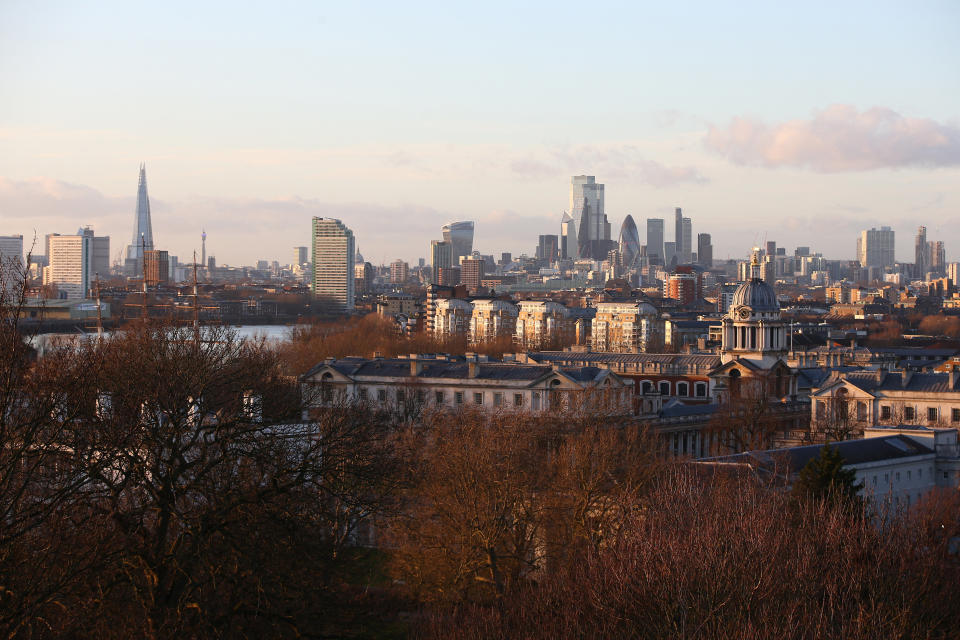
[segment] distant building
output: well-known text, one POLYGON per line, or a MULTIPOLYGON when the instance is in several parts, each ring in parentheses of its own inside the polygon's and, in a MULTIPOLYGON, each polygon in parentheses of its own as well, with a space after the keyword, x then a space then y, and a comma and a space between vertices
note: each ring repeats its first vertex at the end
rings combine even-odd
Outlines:
POLYGON ((557 235, 540 235, 539 237, 536 257, 550 264, 556 261, 559 256, 559 244, 557 235))
POLYGON ((444 242, 449 243, 452 251, 451 258, 451 265, 457 265, 462 257, 471 255, 473 250, 474 228, 474 222, 470 221, 448 223, 442 227, 442 234, 444 242))
POLYGON ((309 262, 308 247, 304 246, 298 246, 294 248, 293 265, 297 265, 301 266, 309 262))
POLYGON ((371 292, 374 276, 374 269, 370 262, 359 262, 354 264, 354 286, 356 294, 371 292))
POLYGON ((135 213, 135 223, 132 236, 131 244, 128 246, 125 265, 125 270, 128 276, 136 276, 142 273, 143 261, 143 252, 154 248, 154 239, 152 233, 152 224, 145 172, 145 165, 141 163, 139 171, 136 208, 135 213))
POLYGON ((393 284, 405 284, 409 278, 409 265, 405 262, 397 258, 390 266, 390 282, 393 284))
POLYGON ((664 243, 664 220, 659 218, 649 218, 647 221, 647 233, 646 250, 649 263, 653 265, 666 265, 664 243))
MULTIPOLYGON (((578 258, 603 259, 612 247, 610 224, 604 211, 604 185, 597 183, 594 176, 572 176, 570 190, 570 213, 573 217, 573 221, 576 234, 577 253, 567 257, 578 258)), ((568 246, 568 253, 573 249, 568 246)))
POLYGON ((467 335, 469 331, 472 317, 472 304, 465 300, 454 298, 443 298, 437 300, 432 304, 433 314, 432 321, 433 333, 439 337, 453 337, 467 335))
POLYGON ((604 351, 630 353, 645 352, 662 344, 663 335, 662 322, 658 317, 657 311, 651 304, 640 302, 611 302, 596 304, 597 313, 592 322, 592 346, 595 351, 604 351))
POLYGON ((44 270, 43 285, 55 285, 61 298, 76 299, 88 297, 92 280, 93 235, 77 234, 79 235, 48 235, 48 250, 49 264, 44 270))
POLYGON ((431 242, 431 259, 433 284, 445 284, 440 281, 442 269, 449 269, 453 264, 453 251, 452 246, 449 242, 435 240, 431 242))
POLYGON ((355 241, 353 232, 338 219, 314 217, 312 221, 312 262, 314 266, 313 281, 313 295, 329 309, 348 313, 354 311, 355 283, 354 259, 355 255, 355 241))
POLYGON ((915 238, 915 271, 914 276, 918 279, 925 279, 926 275, 929 270, 931 259, 929 246, 926 237, 926 226, 919 226, 917 234, 915 238))
POLYGON ((517 303, 518 313, 515 325, 515 343, 522 348, 531 349, 539 349, 556 342, 563 344, 573 340, 574 328, 569 309, 558 303, 547 301, 521 301, 517 303))
POLYGON ((485 261, 481 258, 472 258, 468 257, 462 259, 460 264, 461 268, 460 279, 470 293, 476 293, 480 288, 485 272, 485 261))
POLYGON ((168 283, 170 270, 168 252, 163 250, 149 250, 144 253, 144 275, 146 282, 149 286, 154 286, 168 283))
POLYGON ((702 233, 697 235, 697 262, 705 267, 709 269, 713 266, 713 248, 711 234, 707 233, 702 233))
POLYGON ((22 273, 24 266, 23 235, 15 236, 0 236, 0 275, 5 292, 9 293, 19 285, 18 274, 22 273))
POLYGON ((889 226, 884 226, 879 229, 873 228, 861 232, 857 244, 857 259, 863 267, 876 267, 882 270, 887 267, 891 267, 895 262, 895 233, 889 226))
POLYGON ((517 307, 512 303, 502 300, 474 300, 473 305, 470 324, 470 338, 472 343, 480 343, 494 340, 507 336, 513 336, 515 329, 518 312, 517 307))
POLYGON ((702 275, 697 271, 689 267, 678 267, 675 271, 669 274, 664 281, 663 289, 664 297, 678 300, 683 305, 689 304, 702 297, 702 275))
POLYGON ((619 243, 619 250, 623 266, 628 269, 636 268, 640 266, 641 247, 640 243, 638 230, 632 216, 628 214, 623 221, 620 232, 619 243))

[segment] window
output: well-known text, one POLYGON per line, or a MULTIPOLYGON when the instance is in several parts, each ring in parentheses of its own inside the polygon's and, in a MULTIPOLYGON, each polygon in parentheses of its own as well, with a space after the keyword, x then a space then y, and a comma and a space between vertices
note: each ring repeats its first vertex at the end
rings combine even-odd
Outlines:
POLYGON ((459 404, 463 404, 464 400, 464 396, 463 392, 455 392, 455 403, 459 405, 459 404))
POLYGON ((662 395, 670 395, 670 383, 662 380, 659 384, 659 393, 662 395))
POLYGON ((915 419, 915 409, 912 407, 904 407, 904 416, 905 420, 911 421, 915 419))
POLYGON ((421 404, 425 402, 425 391, 423 390, 417 390, 416 396, 417 402, 421 403, 421 404))
POLYGON ((515 393, 514 396, 513 402, 514 406, 515 406, 519 407, 523 405, 523 395, 520 393, 515 393))
POLYGON ((497 392, 495 392, 493 397, 494 405, 498 407, 503 405, 503 393, 497 392))
POLYGON ((900 472, 896 472, 895 476, 896 482, 898 482, 899 483, 901 479, 901 474, 900 472))
POLYGON ((909 470, 907 472, 907 480, 909 481, 911 480, 912 472, 913 471, 909 470))
POLYGON ((707 385, 701 382, 695 383, 695 397, 706 397, 707 393, 707 385))
POLYGON ((938 409, 935 407, 928 407, 927 412, 927 419, 932 422, 936 422, 938 418, 938 409))
POLYGON ((386 402, 386 390, 384 389, 378 389, 377 392, 377 398, 380 403, 382 403, 386 402))
POLYGON ((884 474, 884 482, 885 484, 889 483, 889 474, 884 474))
POLYGON ((362 387, 358 389, 358 396, 361 401, 364 402, 367 400, 367 389, 362 387))
POLYGON ((918 479, 922 479, 922 469, 918 469, 918 479))
POLYGON ((951 421, 954 423, 960 422, 960 409, 955 408, 951 410, 951 421))
POLYGON ((474 404, 478 405, 482 405, 483 403, 483 393, 481 392, 476 392, 473 394, 474 404))
POLYGON ((398 403, 403 403, 405 399, 405 391, 402 389, 398 389, 396 392, 396 399, 398 403))
POLYGON ((891 407, 887 405, 881 407, 881 420, 891 420, 891 407))
POLYGON ((866 420, 867 416, 867 406, 866 402, 858 401, 857 404, 857 420, 862 421, 866 420))
POLYGON ((653 388, 652 382, 646 380, 642 382, 641 388, 643 395, 651 392, 653 388))
POLYGON ((875 486, 877 485, 877 477, 875 474, 872 479, 872 483, 874 487, 875 486))
POLYGON ((677 395, 684 397, 688 396, 688 383, 684 382, 677 383, 677 395))
POLYGON ((444 392, 442 391, 436 391, 435 394, 435 402, 438 404, 443 404, 445 399, 444 392))

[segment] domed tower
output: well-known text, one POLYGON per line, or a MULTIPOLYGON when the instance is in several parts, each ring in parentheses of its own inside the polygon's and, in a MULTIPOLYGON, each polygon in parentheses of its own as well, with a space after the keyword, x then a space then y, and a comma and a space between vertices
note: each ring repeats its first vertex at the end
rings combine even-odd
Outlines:
POLYGON ((739 286, 734 295, 727 314, 722 321, 722 340, 721 359, 724 364, 737 359, 749 361, 763 369, 769 368, 787 353, 787 338, 780 312, 780 307, 774 289, 767 283, 758 277, 758 264, 755 257, 751 265, 751 279, 739 286))

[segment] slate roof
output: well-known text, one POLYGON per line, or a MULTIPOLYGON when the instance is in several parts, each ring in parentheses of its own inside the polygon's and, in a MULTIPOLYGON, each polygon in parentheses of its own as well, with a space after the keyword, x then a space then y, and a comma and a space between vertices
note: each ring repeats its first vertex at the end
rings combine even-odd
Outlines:
MULTIPOLYGON (((830 446, 836 448, 842 457, 845 465, 854 465, 872 462, 897 459, 929 454, 934 454, 934 450, 907 436, 898 434, 894 435, 831 443, 830 446)), ((819 456, 823 445, 807 445, 798 447, 747 452, 739 454, 702 459, 702 462, 730 462, 751 464, 755 466, 770 467, 781 461, 786 461, 791 471, 796 472, 803 468, 811 459, 819 456)))
MULTIPOLYGON (((409 378, 411 373, 410 365, 413 360, 401 358, 377 359, 355 358, 342 358, 331 363, 323 362, 312 368, 304 377, 310 377, 327 365, 344 375, 352 378, 359 377, 409 378)), ((495 362, 477 362, 476 367, 476 375, 472 379, 487 380, 535 381, 553 371, 553 366, 495 362)), ((417 378, 452 379, 469 379, 469 364, 462 359, 454 361, 425 359, 419 359, 423 366, 417 378)), ((561 373, 578 382, 592 382, 609 373, 607 369, 597 367, 586 366, 582 367, 559 367, 561 373)))
POLYGON ((948 373, 915 373, 907 378, 904 385, 904 374, 900 372, 883 372, 863 371, 844 374, 842 379, 867 392, 880 391, 937 392, 950 392, 957 391, 956 382, 952 388, 949 382, 950 378, 948 373))
POLYGON ((709 354, 670 354, 594 352, 542 351, 529 354, 530 359, 539 362, 560 362, 558 361, 601 363, 641 363, 656 362, 683 365, 696 365, 712 367, 720 365, 721 360, 720 356, 709 354))

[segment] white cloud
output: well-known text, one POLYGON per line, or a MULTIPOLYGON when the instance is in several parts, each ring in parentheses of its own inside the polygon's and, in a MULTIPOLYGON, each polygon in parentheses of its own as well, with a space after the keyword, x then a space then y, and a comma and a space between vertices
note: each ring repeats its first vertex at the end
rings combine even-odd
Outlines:
POLYGON ((888 108, 876 107, 860 112, 855 107, 837 104, 818 112, 809 120, 795 120, 772 125, 750 117, 736 117, 725 127, 711 125, 705 139, 705 146, 738 164, 771 167, 804 167, 823 172, 861 171, 885 168, 918 167, 943 167, 960 165, 960 128, 925 118, 906 117, 888 108))

